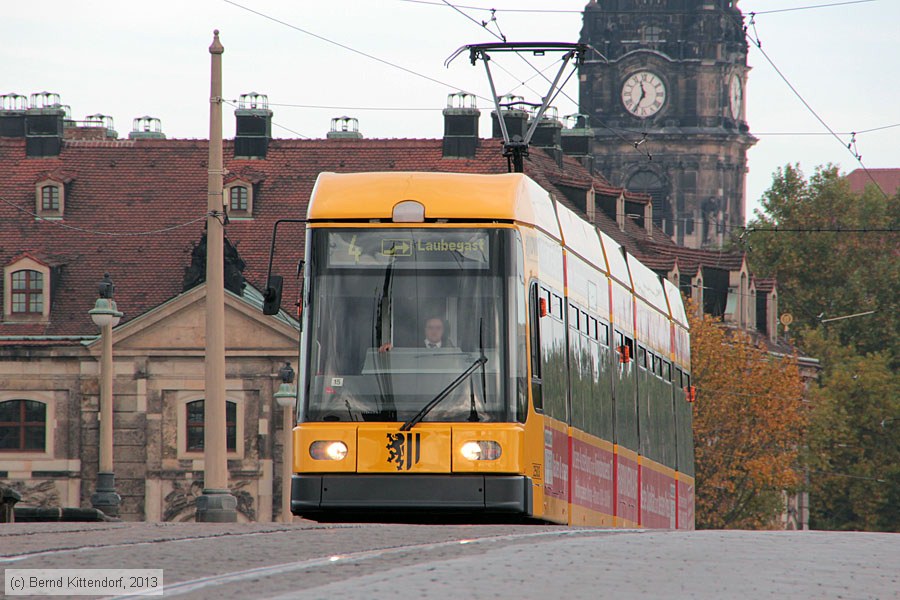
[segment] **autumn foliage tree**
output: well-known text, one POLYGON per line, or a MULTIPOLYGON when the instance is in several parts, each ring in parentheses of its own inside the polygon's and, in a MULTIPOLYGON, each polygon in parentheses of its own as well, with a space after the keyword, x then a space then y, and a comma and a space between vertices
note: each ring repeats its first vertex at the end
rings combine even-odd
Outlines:
POLYGON ((692 308, 691 333, 693 382, 697 389, 697 398, 694 404, 694 430, 696 473, 696 511, 698 528, 772 528, 782 509, 782 490, 791 490, 801 484, 800 456, 807 423, 807 412, 802 400, 803 386, 795 357, 774 356, 745 332, 727 327, 721 322, 707 315, 698 316, 692 308))

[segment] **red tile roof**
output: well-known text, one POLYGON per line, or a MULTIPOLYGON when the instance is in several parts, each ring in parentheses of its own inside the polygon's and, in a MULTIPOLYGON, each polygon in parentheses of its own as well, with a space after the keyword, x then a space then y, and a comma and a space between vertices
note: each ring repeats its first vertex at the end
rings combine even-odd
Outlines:
MULTIPOLYGON (((208 142, 204 140, 108 140, 66 141, 58 158, 26 158, 24 139, 0 138, 0 264, 6 265, 26 252, 58 267, 49 323, 17 323, 0 320, 0 336, 64 336, 96 334, 96 328, 87 314, 96 299, 97 283, 108 270, 117 286, 115 298, 126 322, 180 293, 185 269, 204 229, 206 207, 208 142), (65 172, 68 177, 64 219, 55 221, 35 219, 35 182, 48 174, 65 172)), ((232 220, 225 231, 246 262, 245 278, 254 288, 263 289, 272 226, 277 218, 303 217, 317 175, 322 171, 408 171, 422 170, 471 173, 506 172, 507 166, 496 140, 482 140, 475 159, 442 158, 442 140, 389 139, 353 140, 271 140, 266 160, 233 160, 233 142, 225 141, 225 169, 257 184, 253 220, 232 220)), ((525 171, 563 202, 567 202, 554 183, 590 189, 591 185, 615 190, 604 181, 593 177, 575 160, 565 157, 562 169, 544 152, 533 148, 525 171)), ((293 273, 303 245, 302 226, 280 227, 275 269, 281 273, 293 273)), ((296 294, 293 281, 285 289, 285 299, 296 294)))
MULTIPOLYGON (((26 252, 57 268, 49 323, 16 323, 0 320, 0 336, 89 336, 98 333, 87 312, 93 307, 102 273, 109 272, 116 285, 115 298, 126 322, 181 293, 185 269, 190 265, 192 247, 199 242, 205 225, 208 145, 207 140, 66 140, 58 158, 26 158, 24 139, 0 138, 0 264, 5 265, 26 252), (35 219, 35 181, 53 172, 67 177, 64 219, 55 221, 35 219)), ((224 142, 225 169, 255 184, 252 220, 232 220, 225 231, 246 263, 244 278, 257 289, 263 289, 272 227, 277 218, 303 218, 316 177, 320 172, 395 171, 427 171, 473 173, 505 173, 508 167, 497 140, 482 140, 474 159, 443 158, 441 139, 371 139, 271 140, 266 160, 233 159, 233 141, 224 142)), ((666 256, 656 261, 665 266, 676 256, 684 273, 684 263, 716 263, 730 269, 735 256, 680 248, 655 227, 653 237, 629 218, 623 231, 598 209, 595 223, 637 257, 666 256)), ((567 206, 581 213, 556 186, 576 187, 615 197, 625 191, 591 174, 575 159, 564 156, 561 167, 547 152, 534 147, 526 161, 526 173, 567 206)), ((303 247, 303 228, 298 225, 280 227, 274 271, 285 274, 294 272, 303 247)), ((285 307, 296 294, 296 281, 286 277, 285 307)), ((644 195, 626 194, 631 201, 650 201, 644 195)))
POLYGON ((867 185, 873 184, 873 179, 884 192, 890 196, 895 195, 900 187, 900 168, 869 168, 867 171, 861 168, 853 171, 846 176, 848 182, 852 191, 858 193, 862 193, 867 185))

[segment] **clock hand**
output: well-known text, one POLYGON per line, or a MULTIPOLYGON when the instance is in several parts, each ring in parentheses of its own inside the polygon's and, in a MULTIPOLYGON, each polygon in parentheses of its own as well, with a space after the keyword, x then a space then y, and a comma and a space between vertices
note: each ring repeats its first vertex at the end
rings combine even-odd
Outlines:
POLYGON ((641 94, 639 98, 632 108, 632 110, 637 110, 643 100, 646 96, 646 90, 645 90, 643 82, 640 83, 641 90, 641 94))

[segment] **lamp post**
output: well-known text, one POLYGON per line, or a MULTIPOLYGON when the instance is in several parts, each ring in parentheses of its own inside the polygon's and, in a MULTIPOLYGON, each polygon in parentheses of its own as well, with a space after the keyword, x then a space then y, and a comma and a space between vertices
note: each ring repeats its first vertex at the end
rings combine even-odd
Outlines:
POLYGON ((296 390, 293 385, 295 373, 289 362, 285 362, 283 367, 278 371, 282 383, 274 396, 277 403, 283 410, 283 432, 284 436, 283 447, 281 517, 282 522, 292 522, 293 517, 290 506, 290 493, 293 470, 292 469, 293 453, 292 449, 293 409, 297 399, 296 390))
POLYGON ((93 321, 101 330, 100 399, 100 425, 99 468, 95 492, 91 497, 92 506, 110 516, 118 516, 121 497, 115 492, 115 481, 113 469, 113 373, 112 342, 112 328, 118 324, 123 314, 117 310, 116 303, 113 299, 114 286, 108 272, 98 286, 99 296, 94 307, 89 313, 93 321))
POLYGON ((215 30, 213 42, 209 48, 211 59, 210 108, 210 132, 208 170, 206 286, 206 332, 204 423, 204 490, 196 502, 196 522, 237 522, 237 501, 228 488, 226 420, 225 301, 224 284, 223 223, 219 220, 224 217, 223 192, 222 107, 222 56, 224 49, 215 30))

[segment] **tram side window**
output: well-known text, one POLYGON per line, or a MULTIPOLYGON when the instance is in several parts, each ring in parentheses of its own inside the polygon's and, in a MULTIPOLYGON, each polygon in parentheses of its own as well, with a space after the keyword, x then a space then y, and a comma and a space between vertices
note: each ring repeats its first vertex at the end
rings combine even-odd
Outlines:
POLYGON ((601 344, 608 347, 609 341, 609 331, 608 327, 605 323, 599 322, 597 325, 598 329, 598 333, 597 337, 601 344))
POLYGON ((647 369, 647 351, 643 347, 639 346, 638 349, 637 362, 638 366, 642 369, 647 369))
POLYGON ((663 361, 663 378, 665 382, 672 382, 672 368, 671 364, 667 361, 663 361))
POLYGON ((572 329, 579 330, 579 311, 578 307, 574 305, 570 305, 569 316, 569 325, 572 329))

